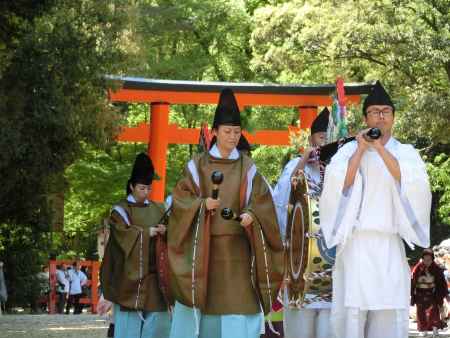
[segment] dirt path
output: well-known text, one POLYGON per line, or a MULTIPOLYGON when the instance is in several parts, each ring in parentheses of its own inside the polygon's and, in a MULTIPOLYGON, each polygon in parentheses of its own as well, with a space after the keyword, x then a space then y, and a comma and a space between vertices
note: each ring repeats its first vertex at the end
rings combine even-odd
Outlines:
MULTIPOLYGON (((6 315, 0 316, 0 338, 83 338, 105 338, 107 330, 108 324, 104 317, 89 314, 75 315, 51 315, 44 314, 40 315, 6 315)), ((417 337, 418 333, 415 329, 417 324, 410 321, 410 337, 417 337)), ((446 331, 441 333, 439 337, 444 338, 450 338, 450 331, 446 331)))
POLYGON ((30 338, 39 338, 44 337, 52 338, 56 337, 63 338, 81 338, 105 338, 107 330, 108 324, 103 317, 88 314, 76 315, 53 315, 43 314, 41 315, 6 315, 0 316, 0 336, 3 338, 19 338, 23 337, 30 338))

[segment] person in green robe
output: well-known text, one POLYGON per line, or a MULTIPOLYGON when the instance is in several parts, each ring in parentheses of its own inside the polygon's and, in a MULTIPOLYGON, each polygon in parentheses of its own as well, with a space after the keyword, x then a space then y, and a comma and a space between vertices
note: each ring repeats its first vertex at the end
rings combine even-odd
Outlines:
POLYGON ((113 308, 114 324, 114 338, 163 338, 169 336, 170 322, 167 305, 159 286, 156 265, 156 237, 166 232, 166 227, 160 221, 165 212, 165 205, 147 199, 154 175, 153 165, 149 157, 142 152, 136 158, 131 176, 126 185, 127 197, 113 206, 110 218, 110 237, 107 244, 101 268, 101 285, 105 301, 101 301, 99 305, 99 312, 105 312, 110 304, 113 308))

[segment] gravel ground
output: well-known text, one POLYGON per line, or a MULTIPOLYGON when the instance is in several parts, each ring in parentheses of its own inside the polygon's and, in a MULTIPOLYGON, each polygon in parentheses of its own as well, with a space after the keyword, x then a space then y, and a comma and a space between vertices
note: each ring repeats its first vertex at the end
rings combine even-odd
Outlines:
MULTIPOLYGON (((75 315, 51 315, 44 314, 40 315, 4 315, 0 316, 0 334, 1 338, 19 338, 23 337, 30 338, 76 338, 105 338, 107 330, 109 324, 104 317, 89 314, 75 315)), ((415 329, 416 327, 416 322, 410 321, 410 337, 418 337, 418 333, 415 329)), ((450 338, 450 330, 441 333, 439 337, 450 338)))
POLYGON ((104 317, 89 314, 75 315, 53 315, 44 314, 40 315, 4 315, 0 316, 0 334, 1 338, 19 338, 23 337, 30 338, 46 337, 51 338, 57 337, 62 338, 81 338, 105 338, 107 330, 109 324, 104 317))

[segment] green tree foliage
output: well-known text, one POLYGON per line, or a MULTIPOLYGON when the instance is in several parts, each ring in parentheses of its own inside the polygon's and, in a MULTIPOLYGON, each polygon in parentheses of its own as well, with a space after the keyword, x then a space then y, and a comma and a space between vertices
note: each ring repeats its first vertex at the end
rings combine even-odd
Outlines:
POLYGON ((438 206, 436 209, 439 216, 442 222, 446 224, 450 224, 450 156, 445 154, 440 154, 434 158, 433 162, 428 163, 428 171, 431 178, 430 182, 433 192, 435 192, 437 198, 435 202, 438 206))
POLYGON ((241 1, 209 0, 188 0, 182 1, 158 0, 156 1, 141 1, 138 7, 137 31, 143 55, 145 62, 139 70, 140 75, 144 74, 150 77, 190 80, 197 80, 240 81, 250 79, 252 75, 248 67, 251 55, 248 43, 248 39, 250 35, 250 18, 241 1))
POLYGON ((119 73, 124 69, 126 58, 127 1, 83 1, 7 1, 1 3, 0 38, 0 137, 0 172, 2 187, 0 194, 0 223, 9 225, 0 229, 0 257, 7 262, 7 281, 16 286, 12 289, 23 290, 27 287, 16 277, 22 263, 27 265, 29 275, 36 274, 38 268, 29 257, 40 258, 39 252, 45 252, 50 219, 47 203, 49 193, 64 190, 64 182, 61 178, 65 168, 78 158, 82 151, 80 141, 104 146, 116 132, 119 116, 107 100, 105 74, 119 73), (12 235, 12 229, 20 235, 19 239, 12 235), (20 255, 13 256, 18 250, 21 245, 20 255), (19 258, 23 259, 21 264, 16 264, 19 258))
POLYGON ((263 78, 285 82, 333 82, 337 75, 342 75, 347 82, 380 79, 388 86, 398 105, 398 120, 397 127, 403 139, 424 144, 448 143, 446 132, 450 127, 450 71, 450 39, 448 1, 430 1, 426 0, 406 1, 385 0, 379 1, 306 1, 298 0, 259 8, 253 16, 254 28, 251 41, 254 53, 252 68, 263 78))
POLYGON ((38 277, 40 271, 42 266, 48 257, 48 253, 47 249, 50 245, 50 240, 49 235, 41 231, 42 225, 35 222, 31 222, 27 226, 17 225, 12 225, 4 223, 0 224, 0 247, 1 259, 5 264, 5 272, 8 291, 8 306, 19 305, 30 307, 35 310, 37 301, 44 286, 38 277))
MULTIPOLYGON (((100 144, 110 139, 116 126, 117 117, 107 101, 104 74, 112 72, 119 72, 125 55, 121 48, 122 29, 126 19, 122 13, 123 9, 113 6, 110 1, 98 1, 93 3, 88 1, 61 1, 30 21, 23 21, 23 33, 15 46, 10 50, 9 66, 2 72, 0 89, 1 149, 0 172, 4 182, 0 198, 1 212, 0 221, 20 221, 36 207, 36 198, 47 191, 49 182, 48 178, 60 173, 80 154, 80 140, 100 144), (20 220, 14 216, 18 214, 16 208, 24 208, 20 220), (20 202, 12 198, 10 196, 21 196, 20 202), (21 193, 12 194, 18 188, 21 193)), ((14 13, 11 13, 10 20, 14 19, 14 13)))

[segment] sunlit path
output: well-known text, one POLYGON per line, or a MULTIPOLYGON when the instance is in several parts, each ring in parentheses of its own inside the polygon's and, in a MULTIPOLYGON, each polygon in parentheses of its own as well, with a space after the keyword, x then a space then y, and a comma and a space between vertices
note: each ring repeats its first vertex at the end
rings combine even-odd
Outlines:
MULTIPOLYGON (((108 324, 104 317, 97 316, 97 315, 84 314, 79 316, 71 315, 6 315, 0 316, 0 330, 2 338, 52 338, 56 337, 73 338, 77 337, 90 338, 105 338, 108 324)), ((416 323, 411 321, 410 324, 410 337, 419 337, 416 327, 416 323)), ((450 338, 450 330, 440 333, 439 337, 450 338)))
POLYGON ((105 337, 108 325, 105 318, 95 315, 47 315, 4 315, 0 317, 0 332, 2 332, 2 338, 14 338, 25 337, 29 338, 46 337, 65 337, 69 338, 76 337, 90 338, 105 337))

